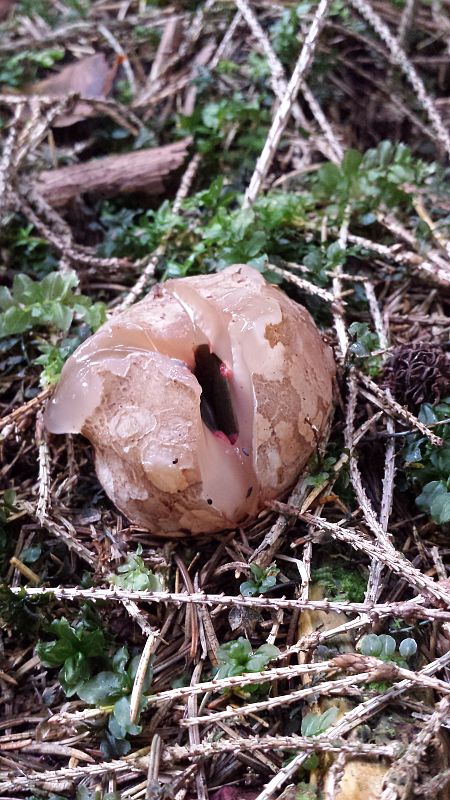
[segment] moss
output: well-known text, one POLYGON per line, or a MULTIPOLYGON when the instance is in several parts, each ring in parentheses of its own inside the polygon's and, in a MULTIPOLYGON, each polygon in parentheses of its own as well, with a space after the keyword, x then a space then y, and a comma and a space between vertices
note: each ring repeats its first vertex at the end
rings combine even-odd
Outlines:
POLYGON ((341 564, 334 564, 325 566, 313 571, 312 576, 312 581, 322 583, 326 590, 327 599, 347 600, 350 602, 363 602, 366 589, 366 580, 359 570, 354 568, 345 567, 341 564))

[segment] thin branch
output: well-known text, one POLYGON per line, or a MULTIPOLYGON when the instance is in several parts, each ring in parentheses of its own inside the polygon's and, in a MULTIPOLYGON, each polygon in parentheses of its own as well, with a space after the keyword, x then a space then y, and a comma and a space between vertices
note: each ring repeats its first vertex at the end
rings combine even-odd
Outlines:
MULTIPOLYGON (((272 88, 275 96, 282 100, 286 92, 288 85, 285 74, 284 68, 273 48, 269 38, 259 22, 255 13, 248 0, 235 0, 235 3, 238 8, 240 13, 247 23, 267 60, 270 69, 272 88)), ((296 121, 300 123, 306 130, 310 130, 310 126, 298 104, 294 102, 292 106, 292 115, 296 121)))
POLYGON ((369 24, 387 46, 391 62, 398 65, 411 84, 422 106, 426 112, 437 137, 450 157, 450 137, 447 129, 437 109, 433 100, 427 92, 424 83, 397 40, 383 20, 366 0, 350 0, 350 3, 369 24))
MULTIPOLYGON (((318 740, 324 738, 333 740, 346 734, 358 725, 364 722, 393 700, 399 696, 412 685, 409 681, 405 680, 396 684, 385 692, 362 703, 342 716, 332 728, 319 736, 318 740)), ((281 769, 279 773, 270 780, 255 800, 270 800, 276 792, 280 790, 282 786, 294 776, 305 760, 307 756, 303 751, 281 769)), ((427 665, 419 674, 430 675, 437 671, 450 662, 450 651, 442 657, 427 665)))
POLYGON ((38 784, 45 783, 67 779, 72 781, 78 779, 105 774, 109 772, 114 773, 118 773, 126 771, 135 772, 142 772, 142 769, 133 763, 129 755, 127 760, 113 760, 96 764, 90 764, 79 767, 70 767, 52 770, 45 770, 41 772, 35 772, 26 776, 21 775, 11 778, 4 779, 0 776, 0 791, 4 792, 16 789, 21 787, 28 788, 33 788, 38 784))
POLYGON ((54 386, 50 386, 42 391, 31 400, 22 405, 0 419, 0 430, 17 422, 24 417, 30 414, 36 413, 36 412, 45 401, 50 397, 54 390, 54 386))
MULTIPOLYGON (((363 486, 362 478, 354 448, 354 430, 357 396, 357 385, 354 368, 350 369, 348 380, 348 392, 346 412, 345 437, 345 443, 349 453, 349 470, 351 482, 360 508, 366 522, 376 538, 382 545, 391 546, 386 534, 379 523, 372 505, 363 486)), ((375 602, 379 596, 382 570, 382 562, 372 558, 370 568, 365 600, 375 602)))
POLYGON ((318 42, 319 36, 324 24, 331 0, 320 0, 318 5, 284 96, 276 113, 264 146, 258 160, 244 199, 243 208, 250 207, 255 201, 261 189, 269 170, 283 133, 285 129, 292 111, 292 107, 295 102, 301 87, 301 82, 304 78, 312 62, 318 42))
POLYGON ((399 46, 403 48, 407 43, 407 39, 410 33, 414 23, 414 19, 416 11, 417 0, 406 0, 401 16, 398 31, 397 39, 399 46))
POLYGON ((270 751, 275 749, 290 750, 301 750, 305 753, 322 752, 334 753, 344 751, 350 754, 379 757, 395 758, 399 748, 394 745, 381 745, 365 744, 357 742, 335 741, 320 737, 303 737, 295 735, 291 736, 271 736, 236 738, 229 740, 221 740, 209 742, 193 747, 174 746, 166 748, 166 759, 171 760, 179 760, 197 756, 208 757, 220 753, 232 752, 243 750, 248 752, 259 751, 270 751))
MULTIPOLYGON (((339 348, 340 351, 339 356, 342 365, 345 361, 349 344, 349 340, 342 307, 340 299, 342 294, 342 286, 341 277, 343 265, 339 262, 333 271, 332 285, 335 302, 333 310, 333 318, 338 340, 339 348)), ((339 234, 339 247, 345 253, 347 246, 348 233, 351 214, 351 207, 350 204, 345 208, 339 234)))
MULTIPOLYGON (((392 436, 395 432, 395 422, 389 415, 386 421, 386 430, 389 435, 385 450, 385 466, 382 484, 382 496, 379 520, 384 539, 388 544, 390 541, 387 532, 393 501, 395 473, 395 440, 392 436)), ((379 340, 381 349, 387 351, 390 343, 372 283, 365 281, 364 286, 369 306, 379 340)), ((381 588, 381 568, 378 562, 372 562, 370 572, 367 593, 367 598, 376 602, 381 588)), ((389 401, 393 400, 390 390, 386 388, 385 392, 389 401)))
MULTIPOLYGON (((201 762, 196 770, 195 780, 197 792, 197 800, 208 800, 208 793, 207 784, 204 767, 201 762)), ((201 741, 199 726, 195 722, 189 729, 189 746, 188 750, 191 752, 204 747, 201 741)), ((190 694, 187 700, 186 711, 189 716, 193 718, 198 712, 198 704, 196 695, 190 694)), ((195 667, 191 679, 191 686, 195 685, 201 677, 204 662, 200 661, 195 667)))
POLYGON ((21 503, 21 508, 25 510, 32 518, 36 518, 43 527, 65 543, 67 547, 92 567, 96 567, 96 558, 86 546, 79 541, 76 530, 67 519, 63 519, 51 518, 48 514, 41 520, 37 518, 37 512, 35 508, 31 503, 25 501, 21 503))
POLYGON ((102 22, 98 27, 98 31, 120 58, 132 95, 135 96, 137 91, 137 86, 135 77, 129 60, 123 48, 117 39, 107 27, 102 22))
MULTIPOLYGON (((146 288, 148 284, 153 277, 160 258, 164 255, 171 232, 168 231, 152 255, 145 259, 140 277, 121 302, 115 309, 115 313, 121 312, 129 307, 136 301, 146 288)), ((188 194, 190 190, 199 166, 201 156, 197 154, 191 160, 181 180, 177 194, 174 201, 173 209, 174 213, 179 213, 181 204, 188 194)))
MULTIPOLYGON (((226 607, 240 606, 250 608, 285 609, 312 609, 326 612, 333 611, 348 613, 365 613, 381 619, 390 616, 428 618, 450 620, 450 609, 425 606, 423 597, 417 597, 403 602, 378 604, 362 602, 358 603, 342 601, 315 600, 257 597, 230 596, 198 592, 192 593, 136 591, 113 588, 97 588, 83 589, 76 587, 11 587, 12 592, 19 593, 23 591, 30 596, 53 595, 56 599, 67 600, 115 601, 121 603, 125 600, 148 602, 221 606, 226 607)), ((287 517, 297 516, 351 544, 371 556, 382 557, 383 553, 379 553, 376 545, 351 528, 345 528, 309 514, 303 514, 294 506, 273 501, 273 505, 287 517)), ((419 573, 422 579, 420 589, 424 589, 446 603, 450 603, 450 595, 429 578, 419 573)), ((406 565, 415 573, 417 572, 407 559, 397 554, 402 566, 394 563, 404 578, 403 569, 407 569, 406 565)), ((391 554, 386 554, 386 562, 391 554)))
POLYGON ((441 726, 446 722, 450 709, 450 698, 445 698, 436 705, 434 710, 420 732, 410 743, 404 753, 391 767, 384 779, 383 788, 380 800, 407 800, 416 785, 423 758, 434 737, 438 734, 441 726))
POLYGON ((228 706, 225 710, 208 714, 203 716, 185 718, 181 723, 184 728, 196 724, 211 724, 220 720, 237 718, 272 709, 282 705, 294 703, 304 699, 325 694, 329 695, 342 694, 345 689, 350 688, 358 684, 371 680, 371 672, 364 672, 355 677, 351 676, 318 684, 314 683, 304 688, 282 695, 278 695, 269 699, 243 705, 239 707, 228 706))
POLYGON ((326 775, 326 785, 324 788, 324 800, 336 800, 337 794, 339 790, 340 784, 344 776, 346 764, 348 757, 344 750, 336 756, 326 775))
POLYGON ((450 781, 450 767, 439 773, 420 787, 423 800, 436 800, 442 790, 447 786, 450 781))
POLYGON ((365 553, 369 557, 380 561, 392 571, 401 576, 420 591, 424 591, 445 604, 450 604, 450 593, 443 586, 429 578, 411 564, 406 558, 391 546, 386 546, 379 540, 375 544, 352 528, 343 528, 341 524, 328 522, 321 518, 308 513, 303 514, 293 507, 291 512, 289 506, 274 500, 270 505, 285 514, 299 517, 306 522, 314 525, 317 529, 322 530, 349 544, 355 549, 365 553))
POLYGON ((39 467, 38 490, 38 498, 36 508, 36 516, 42 525, 45 525, 45 519, 47 518, 51 495, 51 470, 50 455, 48 443, 48 435, 43 423, 43 412, 41 408, 38 412, 36 420, 36 442, 38 446, 38 461, 39 467))
POLYGON ((414 415, 409 411, 398 403, 391 397, 387 396, 385 391, 383 390, 365 374, 358 370, 356 372, 359 382, 366 386, 379 402, 379 406, 392 415, 405 425, 410 426, 418 430, 422 435, 426 436, 433 445, 438 447, 443 445, 443 439, 435 434, 414 415))
POLYGON ((315 285, 304 279, 299 277, 288 270, 282 268, 272 264, 268 264, 268 269, 288 282, 296 286, 301 290, 313 296, 317 297, 332 305, 336 300, 336 296, 324 289, 315 285))

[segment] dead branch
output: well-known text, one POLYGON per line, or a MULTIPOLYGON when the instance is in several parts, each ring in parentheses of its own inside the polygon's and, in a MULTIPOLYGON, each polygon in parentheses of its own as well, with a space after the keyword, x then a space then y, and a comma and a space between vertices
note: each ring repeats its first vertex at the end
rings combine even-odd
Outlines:
MULTIPOLYGON (((42 587, 28 587, 10 587, 13 593, 26 593, 29 597, 50 594, 59 599, 68 600, 114 601, 120 603, 127 601, 186 604, 229 607, 238 606, 250 608, 283 609, 303 609, 307 608, 324 611, 337 611, 347 613, 364 613, 377 619, 393 616, 405 618, 425 619, 430 618, 445 621, 450 620, 450 609, 439 607, 425 606, 423 597, 419 595, 412 599, 401 602, 381 603, 319 600, 258 597, 249 597, 220 594, 210 594, 200 591, 194 593, 159 591, 161 592, 129 590, 115 588, 42 587)), ((296 516, 329 533, 374 557, 383 558, 393 571, 398 571, 403 577, 408 578, 410 573, 415 577, 417 572, 411 564, 394 551, 393 556, 350 528, 344 528, 309 514, 303 514, 293 506, 273 501, 272 505, 287 516, 296 516), (392 566, 389 557, 394 558, 392 566)), ((423 580, 416 578, 420 589, 426 589, 428 594, 449 603, 449 595, 447 591, 427 576, 423 576, 423 580)), ((44 525, 51 530, 48 517, 44 525)), ((31 511, 31 506, 23 504, 27 511, 31 511)))
POLYGON ((405 752, 391 768, 386 776, 383 791, 380 800, 406 800, 413 788, 417 783, 420 767, 426 751, 444 723, 449 711, 450 705, 449 698, 445 698, 436 705, 435 709, 416 738, 411 742, 405 752))
POLYGON ((54 207, 62 207, 82 193, 91 192, 106 196, 136 192, 144 192, 148 194, 162 194, 167 188, 165 180, 184 163, 191 140, 188 138, 172 144, 93 160, 40 173, 36 183, 37 189, 47 202, 54 207))
POLYGON ((164 755, 166 759, 183 759, 196 756, 208 757, 217 753, 234 752, 238 749, 243 749, 247 751, 260 750, 271 750, 278 748, 293 750, 301 750, 307 753, 314 752, 340 752, 344 750, 349 753, 377 757, 381 756, 390 758, 394 757, 399 748, 395 746, 365 744, 357 742, 332 741, 327 739, 295 736, 278 736, 250 737, 243 739, 236 739, 204 743, 200 745, 188 747, 175 746, 167 748, 164 755))
POLYGON ((21 418, 36 412, 39 407, 49 398, 55 388, 52 386, 43 390, 31 400, 22 405, 0 419, 0 429, 8 426, 16 422, 21 418))

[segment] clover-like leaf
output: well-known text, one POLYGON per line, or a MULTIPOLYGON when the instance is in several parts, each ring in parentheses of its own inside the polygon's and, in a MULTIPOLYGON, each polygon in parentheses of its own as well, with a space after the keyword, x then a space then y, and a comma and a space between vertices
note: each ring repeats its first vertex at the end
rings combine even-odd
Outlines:
POLYGON ((108 726, 111 733, 116 739, 124 739, 128 735, 137 735, 142 731, 142 727, 130 721, 130 696, 124 696, 115 702, 110 720, 108 726))
POLYGON ((309 713, 303 718, 301 728, 301 734, 304 736, 316 736, 326 731, 336 720, 339 714, 339 709, 335 706, 330 706, 324 713, 320 714, 309 713))
POLYGON ((78 689, 78 694, 81 699, 90 704, 95 705, 109 705, 115 702, 121 696, 125 694, 131 689, 126 675, 120 675, 114 672, 108 671, 102 671, 84 683, 78 689))

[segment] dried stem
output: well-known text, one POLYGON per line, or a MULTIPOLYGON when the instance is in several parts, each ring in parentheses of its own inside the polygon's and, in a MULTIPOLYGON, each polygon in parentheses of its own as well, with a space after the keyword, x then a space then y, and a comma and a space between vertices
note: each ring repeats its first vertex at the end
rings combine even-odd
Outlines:
POLYGON ((140 705, 144 684, 152 654, 155 648, 155 643, 158 641, 159 631, 153 631, 148 637, 141 655, 135 677, 130 700, 130 722, 135 723, 138 718, 140 705))

